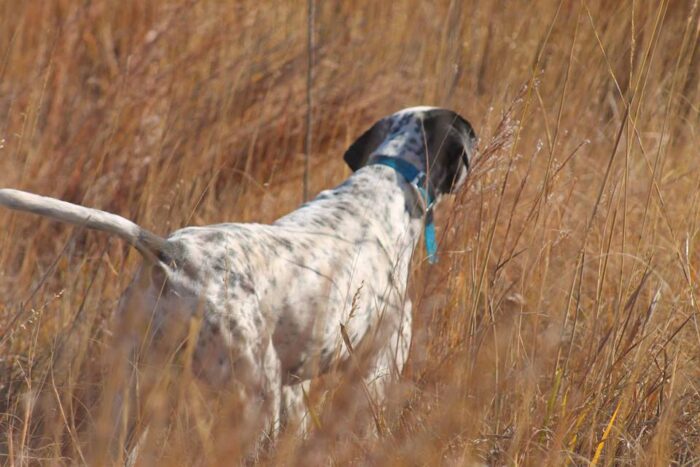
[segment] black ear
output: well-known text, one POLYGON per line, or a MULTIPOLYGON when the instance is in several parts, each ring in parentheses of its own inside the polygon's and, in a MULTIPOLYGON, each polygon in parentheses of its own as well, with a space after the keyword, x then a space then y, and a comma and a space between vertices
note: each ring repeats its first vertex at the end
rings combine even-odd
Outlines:
POLYGON ((388 125, 385 120, 380 120, 374 124, 371 128, 367 130, 347 149, 344 156, 344 160, 354 172, 366 165, 369 157, 372 153, 382 142, 386 135, 388 125))
POLYGON ((427 113, 423 121, 423 125, 428 149, 427 162, 431 188, 435 195, 452 192, 461 186, 465 179, 476 147, 476 134, 468 121, 455 112, 444 109, 436 109, 427 113))

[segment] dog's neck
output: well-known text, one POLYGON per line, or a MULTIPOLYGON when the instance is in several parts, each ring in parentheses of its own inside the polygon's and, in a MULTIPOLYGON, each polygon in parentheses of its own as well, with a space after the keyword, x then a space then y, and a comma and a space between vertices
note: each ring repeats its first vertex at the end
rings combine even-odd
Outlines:
POLYGON ((322 192, 310 203, 280 219, 274 224, 282 226, 300 226, 307 230, 312 229, 325 230, 357 245, 361 248, 364 242, 377 241, 401 270, 407 273, 408 263, 419 239, 423 228, 423 209, 415 189, 394 169, 381 165, 369 165, 357 171, 336 188, 322 192))
POLYGON ((398 172, 394 169, 385 165, 371 164, 358 171, 348 179, 348 185, 363 193, 371 192, 376 194, 372 197, 352 195, 357 205, 363 209, 364 217, 374 222, 377 229, 386 234, 387 249, 393 249, 395 254, 410 257, 420 237, 423 226, 424 203, 420 197, 420 193, 398 172))

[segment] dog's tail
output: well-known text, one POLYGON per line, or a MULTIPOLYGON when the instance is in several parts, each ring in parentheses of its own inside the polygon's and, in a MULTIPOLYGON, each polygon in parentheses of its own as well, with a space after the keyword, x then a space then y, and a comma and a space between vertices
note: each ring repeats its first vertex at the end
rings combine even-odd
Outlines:
POLYGON ((155 234, 120 216, 100 210, 89 208, 51 198, 13 189, 0 189, 0 204, 15 210, 26 211, 48 217, 56 220, 115 234, 124 239, 132 245, 148 260, 155 262, 166 262, 168 246, 167 240, 155 234))

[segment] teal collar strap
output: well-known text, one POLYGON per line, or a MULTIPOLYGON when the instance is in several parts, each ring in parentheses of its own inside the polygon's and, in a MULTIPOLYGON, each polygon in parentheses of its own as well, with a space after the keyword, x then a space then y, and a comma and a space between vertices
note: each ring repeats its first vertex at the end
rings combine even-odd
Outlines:
POLYGON ((434 201, 427 186, 427 178, 425 172, 421 171, 412 164, 404 160, 399 158, 380 155, 375 155, 370 159, 370 164, 374 164, 383 165, 395 169, 409 183, 415 187, 420 194, 425 209, 424 234, 425 245, 429 263, 434 264, 438 262, 437 251, 437 247, 432 209, 434 201))

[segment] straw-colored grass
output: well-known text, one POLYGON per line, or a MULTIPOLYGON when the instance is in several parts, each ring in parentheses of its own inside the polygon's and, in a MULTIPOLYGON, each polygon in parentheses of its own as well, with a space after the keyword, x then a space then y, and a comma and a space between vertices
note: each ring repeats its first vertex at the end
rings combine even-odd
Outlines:
MULTIPOLYGON (((416 251, 409 292, 414 301, 414 336, 409 363, 382 407, 370 405, 352 369, 316 381, 307 397, 314 421, 306 439, 289 432, 257 457, 261 464, 463 464, 574 465, 596 464, 691 465, 700 463, 700 344, 698 269, 700 265, 700 116, 700 7, 696 0, 371 2, 363 0, 316 2, 310 189, 313 193, 337 184, 349 174, 340 157, 348 144, 378 117, 418 103, 452 107, 470 120, 480 136, 479 157, 465 189, 439 208, 440 264, 430 267, 416 251)), ((301 203, 306 112, 306 2, 94 0, 2 0, 0 10, 0 186, 20 188, 119 213, 162 235, 179 227, 229 221, 269 222, 301 203)), ((2 209, 0 245, 0 458, 5 465, 117 463, 120 455, 109 447, 114 421, 104 395, 121 382, 105 365, 117 339, 110 324, 118 298, 138 266, 138 254, 114 238, 2 209)), ((246 433, 237 421, 238 407, 205 394, 189 379, 161 367, 152 396, 145 403, 153 427, 139 454, 142 465, 230 465, 245 452, 246 433)))

